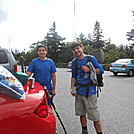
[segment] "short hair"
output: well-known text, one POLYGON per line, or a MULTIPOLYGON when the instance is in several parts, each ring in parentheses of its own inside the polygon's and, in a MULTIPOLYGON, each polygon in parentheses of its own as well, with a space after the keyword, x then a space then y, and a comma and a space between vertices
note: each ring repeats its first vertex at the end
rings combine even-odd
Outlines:
POLYGON ((46 51, 47 49, 48 51, 47 46, 43 45, 39 45, 36 47, 36 51, 38 51, 38 49, 42 47, 46 49, 46 51))
POLYGON ((71 46, 71 49, 75 48, 77 46, 83 47, 83 44, 82 44, 78 42, 73 42, 71 46))

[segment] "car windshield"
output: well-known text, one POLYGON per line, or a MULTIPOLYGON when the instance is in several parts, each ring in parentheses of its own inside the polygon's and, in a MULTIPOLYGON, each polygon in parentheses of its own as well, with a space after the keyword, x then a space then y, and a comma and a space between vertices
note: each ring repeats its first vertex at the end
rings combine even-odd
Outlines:
POLYGON ((127 59, 120 59, 115 62, 116 63, 127 63, 131 60, 127 59))

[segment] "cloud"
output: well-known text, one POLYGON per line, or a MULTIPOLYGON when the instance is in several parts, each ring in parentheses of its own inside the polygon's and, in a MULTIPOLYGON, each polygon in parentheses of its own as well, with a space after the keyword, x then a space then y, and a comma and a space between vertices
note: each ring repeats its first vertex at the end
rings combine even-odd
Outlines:
POLYGON ((66 37, 67 41, 72 41, 75 32, 78 37, 81 32, 87 36, 89 32, 92 35, 94 26, 96 21, 99 21, 105 39, 111 38, 111 43, 120 44, 126 44, 126 32, 132 29, 133 23, 133 18, 132 13, 134 2, 134 0, 128 0, 130 1, 124 0, 125 1, 119 0, 82 0, 84 1, 79 0, 75 0, 76 13, 74 17, 74 0, 0 0, 0 15, 4 17, 0 17, 0 32, 0 46, 10 48, 22 50, 26 49, 28 50, 31 44, 39 41, 43 40, 53 23, 56 22, 56 29, 59 35, 63 37, 66 37), (10 37, 10 42, 8 41, 10 37))
POLYGON ((6 6, 3 0, 0 0, 0 25, 3 21, 7 21, 8 15, 7 7, 6 6))

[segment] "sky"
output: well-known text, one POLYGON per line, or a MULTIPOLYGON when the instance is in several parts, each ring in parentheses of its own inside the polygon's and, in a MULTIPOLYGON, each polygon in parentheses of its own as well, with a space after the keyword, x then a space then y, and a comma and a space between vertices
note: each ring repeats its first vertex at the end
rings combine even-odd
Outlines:
POLYGON ((53 22, 57 23, 56 24, 56 30, 59 35, 66 38, 66 41, 73 41, 74 36, 78 36, 82 33, 87 37, 89 33, 92 34, 95 23, 97 20, 100 24, 100 27, 103 31, 102 35, 103 35, 105 40, 110 38, 112 43, 117 45, 124 44, 124 45, 128 44, 126 33, 130 31, 134 26, 134 17, 132 11, 134 8, 134 0, 0 0, 0 46, 4 48, 22 51, 25 49, 25 51, 28 51, 31 44, 43 40, 49 30, 52 26, 53 22), (74 1, 75 3, 75 15, 74 12, 74 1))

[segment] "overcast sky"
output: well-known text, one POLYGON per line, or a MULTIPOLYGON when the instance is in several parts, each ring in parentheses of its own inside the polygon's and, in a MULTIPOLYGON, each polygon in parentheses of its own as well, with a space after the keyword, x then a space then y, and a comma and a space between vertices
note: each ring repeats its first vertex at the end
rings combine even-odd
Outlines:
POLYGON ((103 28, 103 33, 104 39, 111 38, 111 43, 118 44, 116 45, 123 44, 127 44, 126 36, 126 32, 130 31, 133 27, 134 23, 133 21, 134 19, 133 15, 132 10, 134 10, 134 0, 5 0, 0 0, 0 45, 1 47, 17 49, 21 51, 25 49, 29 50, 30 45, 35 42, 43 40, 49 30, 54 22, 56 22, 56 29, 59 35, 66 38, 68 42, 69 41, 73 41, 74 33, 78 36, 82 32, 87 37, 88 33, 92 34, 94 26, 96 21, 98 21, 102 30, 103 28), (74 13, 74 1, 75 1, 75 16, 74 13))

